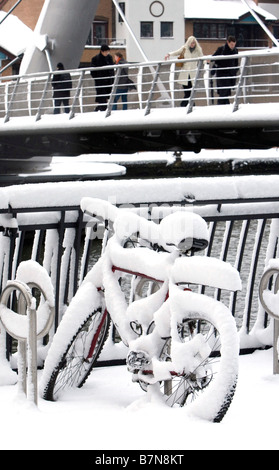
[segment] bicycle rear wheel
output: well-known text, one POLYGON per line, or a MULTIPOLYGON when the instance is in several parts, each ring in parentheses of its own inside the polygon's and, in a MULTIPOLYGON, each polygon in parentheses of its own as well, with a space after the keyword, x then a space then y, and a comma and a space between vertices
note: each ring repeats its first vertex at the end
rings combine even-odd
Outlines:
POLYGON ((78 327, 76 331, 72 331, 72 338, 67 347, 64 353, 57 363, 53 368, 53 371, 43 391, 43 398, 50 401, 56 401, 64 390, 73 387, 81 388, 84 384, 89 376, 100 354, 108 334, 110 322, 109 316, 107 311, 101 308, 90 314, 86 319, 82 325, 78 327))

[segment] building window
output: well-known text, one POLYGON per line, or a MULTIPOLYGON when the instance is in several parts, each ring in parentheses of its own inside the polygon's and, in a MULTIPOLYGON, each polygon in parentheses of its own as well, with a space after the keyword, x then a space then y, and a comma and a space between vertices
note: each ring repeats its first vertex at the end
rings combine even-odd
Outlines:
POLYGON ((225 39, 226 37, 226 24, 224 23, 194 23, 194 36, 199 39, 225 39))
POLYGON ((173 22, 161 22, 161 38, 173 38, 174 29, 173 26, 173 22))
POLYGON ((104 21, 95 21, 92 26, 87 42, 87 45, 90 45, 99 46, 109 41, 108 36, 108 22, 104 21))
POLYGON ((154 36, 154 23, 152 22, 141 22, 141 38, 153 38, 154 36))
MULTIPOLYGON (((119 2, 119 6, 121 10, 124 14, 125 16, 125 2, 119 2)), ((123 19, 121 15, 119 13, 118 17, 118 21, 119 23, 123 23, 123 19)))
POLYGON ((268 41, 266 35, 264 35, 263 31, 259 25, 255 24, 235 23, 234 25, 225 23, 201 23, 194 23, 194 36, 199 40, 203 39, 222 40, 226 39, 228 35, 232 35, 236 37, 237 41, 237 47, 253 48, 256 47, 268 47, 268 41))

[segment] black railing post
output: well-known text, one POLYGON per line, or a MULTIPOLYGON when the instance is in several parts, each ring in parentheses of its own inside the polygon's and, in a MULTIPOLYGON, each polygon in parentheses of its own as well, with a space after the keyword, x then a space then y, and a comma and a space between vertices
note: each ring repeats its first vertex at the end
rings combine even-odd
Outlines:
POLYGON ((55 299, 55 316, 54 327, 56 332, 59 325, 60 313, 61 298, 60 291, 61 269, 61 263, 63 252, 63 242, 65 230, 65 210, 61 210, 61 218, 59 223, 58 232, 58 250, 57 254, 56 273, 55 299))

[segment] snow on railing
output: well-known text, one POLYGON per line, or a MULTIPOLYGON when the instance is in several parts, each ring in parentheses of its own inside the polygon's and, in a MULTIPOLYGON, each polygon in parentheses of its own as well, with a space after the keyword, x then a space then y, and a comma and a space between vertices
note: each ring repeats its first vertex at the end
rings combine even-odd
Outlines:
MULTIPOLYGON (((45 268, 51 279, 55 293, 55 323, 50 338, 60 322, 66 308, 81 282, 100 255, 103 228, 83 214, 79 207, 82 197, 96 197, 107 200, 121 207, 129 208, 156 222, 169 213, 180 209, 198 212, 208 222, 211 236, 206 254, 229 262, 237 268, 242 278, 243 290, 237 294, 229 294, 222 291, 200 286, 200 290, 206 294, 222 300, 232 311, 236 319, 241 341, 241 350, 248 350, 272 344, 272 323, 259 303, 258 290, 260 279, 269 260, 278 257, 279 215, 279 176, 251 177, 187 179, 172 180, 110 181, 55 183, 8 187, 0 189, 0 291, 5 288, 8 280, 13 280, 18 266, 24 258, 39 262, 45 268)), ((115 360, 113 351, 105 352, 101 360, 115 360)), ((41 364, 45 355, 43 346, 39 351, 38 362, 41 364)))
MULTIPOLYGON (((112 67, 102 67, 103 78, 110 79, 110 87, 106 84, 101 85, 98 92, 100 97, 108 102, 106 117, 110 116, 115 110, 115 99, 118 94, 118 89, 124 81, 128 78, 134 82, 129 84, 128 101, 128 109, 141 109, 146 116, 151 112, 152 108, 179 107, 184 100, 179 71, 176 67, 177 60, 119 65, 113 68, 114 79, 111 79, 112 67), (123 74, 128 67, 128 76, 123 74)), ((238 58, 238 68, 226 68, 227 75, 237 80, 231 90, 230 102, 232 106, 232 111, 236 112, 241 104, 262 103, 274 103, 279 101, 279 65, 277 48, 250 52, 243 52, 235 56, 230 56, 230 59, 238 58)), ((18 76, 0 77, 0 118, 4 118, 4 124, 14 117, 33 116, 37 122, 43 115, 52 114, 54 106, 53 99, 52 79, 58 72, 18 76)), ((189 102, 184 113, 190 114, 195 106, 207 107, 218 103, 216 76, 211 73, 213 63, 216 57, 208 56, 198 59, 196 66, 196 77, 190 92, 189 102)), ((73 87, 64 91, 69 91, 70 97, 69 119, 73 119, 76 115, 95 111, 97 107, 95 82, 91 75, 92 69, 97 73, 100 69, 85 68, 69 71, 72 77, 73 87)), ((228 56, 218 56, 218 61, 228 60, 228 56)), ((225 75, 223 87, 219 82, 219 88, 227 88, 225 75)), ((180 61, 182 64, 193 61, 190 59, 180 61)))

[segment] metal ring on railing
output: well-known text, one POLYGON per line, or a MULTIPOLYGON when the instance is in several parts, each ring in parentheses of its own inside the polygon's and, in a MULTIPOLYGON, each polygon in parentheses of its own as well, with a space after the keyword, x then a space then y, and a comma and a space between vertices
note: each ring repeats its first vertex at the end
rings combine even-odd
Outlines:
POLYGON ((29 400, 37 404, 38 400, 37 371, 37 340, 45 336, 49 331, 53 323, 55 314, 54 307, 48 305, 49 309, 47 318, 40 331, 37 331, 37 314, 35 300, 32 294, 32 288, 38 289, 46 301, 47 296, 41 287, 35 283, 30 283, 26 284, 19 281, 9 281, 1 296, 0 302, 6 309, 0 309, 0 320, 4 328, 8 334, 18 341, 18 353, 19 357, 18 362, 18 381, 20 390, 24 392, 29 400), (9 324, 9 317, 13 311, 7 308, 10 296, 15 291, 19 291, 18 306, 18 313, 25 318, 21 318, 20 325, 16 325, 17 321, 13 325, 9 324), (26 368, 28 371, 28 388, 27 385, 26 368), (26 358, 26 349, 28 345, 28 358, 26 358))
POLYGON ((268 314, 273 318, 277 320, 279 320, 279 306, 278 309, 278 314, 277 314, 271 310, 270 306, 268 306, 264 298, 264 291, 266 291, 268 287, 268 285, 271 279, 274 275, 277 275, 275 282, 274 289, 274 294, 278 293, 279 287, 279 269, 273 268, 269 268, 263 275, 260 284, 259 289, 259 293, 260 301, 263 307, 268 314))
POLYGON ((278 294, 279 286, 279 268, 269 268, 263 275, 260 284, 259 289, 259 293, 260 301, 262 305, 265 310, 274 320, 274 328, 273 351, 273 373, 279 375, 279 305, 278 308, 278 314, 272 310, 266 302, 264 298, 264 293, 268 288, 270 282, 273 276, 276 275, 274 286, 274 295, 278 294))

